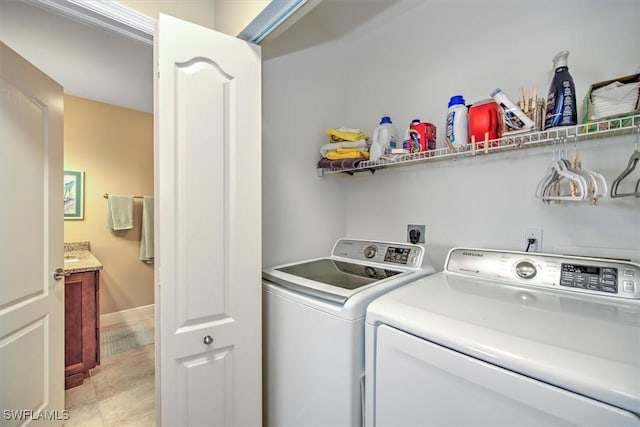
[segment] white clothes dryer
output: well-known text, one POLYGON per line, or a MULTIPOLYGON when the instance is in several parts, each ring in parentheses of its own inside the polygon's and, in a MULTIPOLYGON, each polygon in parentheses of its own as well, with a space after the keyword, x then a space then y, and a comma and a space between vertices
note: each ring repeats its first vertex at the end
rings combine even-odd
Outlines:
POLYGON ((340 239, 335 243, 330 256, 266 269, 263 273, 263 400, 264 426, 291 426, 346 427, 362 425, 364 389, 362 382, 364 374, 364 324, 367 305, 375 298, 402 285, 435 272, 424 247, 408 244, 347 239, 340 239))
POLYGON ((443 271, 387 293, 368 306, 366 322, 366 426, 565 426, 569 425, 640 426, 640 265, 617 260, 503 251, 458 248, 450 251, 443 271))

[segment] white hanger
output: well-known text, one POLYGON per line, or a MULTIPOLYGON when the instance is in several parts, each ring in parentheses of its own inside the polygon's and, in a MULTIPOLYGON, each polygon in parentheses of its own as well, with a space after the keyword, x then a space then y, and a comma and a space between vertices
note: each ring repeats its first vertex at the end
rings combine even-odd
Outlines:
MULTIPOLYGON (((589 184, 585 178, 586 173, 571 166, 567 159, 562 157, 561 149, 558 149, 559 160, 555 160, 551 164, 549 169, 536 188, 536 197, 547 203, 554 201, 558 203, 564 200, 586 200, 588 197, 589 184)), ((552 156, 555 158, 555 149, 552 156)), ((563 137, 563 143, 565 142, 563 137)))
POLYGON ((579 157, 577 149, 574 142, 574 149, 571 162, 575 168, 583 172, 588 183, 588 197, 594 205, 597 204, 599 198, 604 197, 607 193, 607 184, 604 176, 594 171, 582 167, 579 157))

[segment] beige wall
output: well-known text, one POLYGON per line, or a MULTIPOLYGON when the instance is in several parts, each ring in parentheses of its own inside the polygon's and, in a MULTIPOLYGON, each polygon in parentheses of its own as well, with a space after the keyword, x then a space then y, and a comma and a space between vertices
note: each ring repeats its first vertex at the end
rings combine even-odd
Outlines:
POLYGON ((92 252, 105 267, 100 274, 100 314, 106 314, 154 303, 154 276, 153 265, 144 263, 138 259, 140 232, 141 199, 134 199, 134 229, 115 233, 106 229, 106 200, 102 195, 106 193, 129 195, 153 195, 153 118, 151 114, 76 97, 65 94, 64 140, 64 169, 85 171, 84 220, 65 220, 64 234, 65 242, 80 241, 89 241, 92 252))
POLYGON ((241 1, 233 0, 215 0, 214 29, 228 35, 237 36, 271 1, 255 0, 245 0, 241 1))
POLYGON ((117 0, 120 4, 157 20, 159 13, 163 13, 210 28, 235 37, 269 4, 272 0, 117 0))
POLYGON ((210 28, 214 28, 214 0, 118 0, 119 3, 147 16, 157 19, 160 12, 210 28))

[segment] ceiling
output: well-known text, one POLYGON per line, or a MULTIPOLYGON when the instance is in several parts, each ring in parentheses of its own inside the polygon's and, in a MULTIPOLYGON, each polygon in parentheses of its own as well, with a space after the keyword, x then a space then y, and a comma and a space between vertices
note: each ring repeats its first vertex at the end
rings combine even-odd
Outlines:
MULTIPOLYGON (((153 112, 153 66, 152 37, 153 19, 136 22, 137 14, 104 21, 108 24, 74 18, 56 11, 54 7, 43 8, 34 6, 33 1, 0 0, 0 39, 63 86, 68 94, 146 112, 153 112), (126 19, 134 19, 133 24, 128 24, 126 19)), ((389 8, 408 0, 307 0, 306 4, 292 15, 288 15, 279 22, 280 26, 262 41, 264 60, 283 54, 341 38, 351 34, 368 22, 374 22, 377 15, 389 8)), ((36 0, 45 3, 56 4, 81 3, 80 0, 36 0)), ((234 3, 227 0, 212 0, 217 2, 234 3)), ((253 11, 262 10, 253 3, 253 11)), ((289 0, 288 5, 297 3, 289 0)), ((248 19, 246 12, 243 19, 248 19)))

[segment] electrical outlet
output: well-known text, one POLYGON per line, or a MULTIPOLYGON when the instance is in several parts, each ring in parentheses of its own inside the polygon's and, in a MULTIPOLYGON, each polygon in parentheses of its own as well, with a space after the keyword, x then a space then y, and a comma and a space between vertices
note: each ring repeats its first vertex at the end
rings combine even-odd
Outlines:
POLYGON ((425 243, 426 237, 426 226, 422 225, 408 224, 407 227, 407 242, 415 244, 418 243, 425 243))
POLYGON ((542 248, 542 242, 543 230, 540 228, 534 228, 526 227, 523 231, 522 251, 531 252, 541 252, 542 248), (529 239, 535 239, 531 244, 529 241, 529 239))

